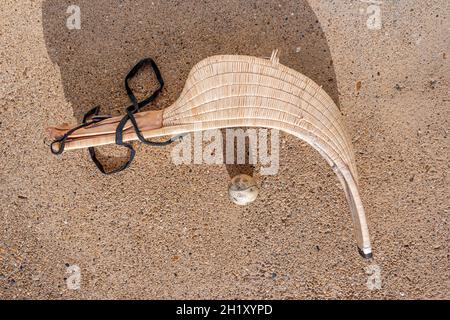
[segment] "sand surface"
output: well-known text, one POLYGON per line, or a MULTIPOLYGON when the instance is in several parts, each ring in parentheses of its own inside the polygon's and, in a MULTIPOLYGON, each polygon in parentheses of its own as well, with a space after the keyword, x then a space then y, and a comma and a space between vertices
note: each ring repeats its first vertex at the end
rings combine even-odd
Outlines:
MULTIPOLYGON (((384 1, 379 5, 383 24, 379 31, 366 26, 368 3, 360 1, 171 1, 3 0, 0 6, 1 55, 0 60, 0 299, 31 298, 70 299, 271 298, 406 299, 450 298, 449 261, 449 94, 450 2, 445 0, 412 1, 408 0, 384 1), (136 144, 138 155, 131 169, 113 176, 102 176, 90 161, 86 151, 68 152, 58 158, 49 152, 44 127, 65 122, 76 124, 90 107, 100 104, 104 113, 119 114, 129 103, 123 87, 123 77, 137 60, 150 56, 156 60, 168 85, 155 105, 159 110, 175 102, 194 63, 214 54, 245 54, 267 57, 275 47, 281 50, 280 62, 309 76, 323 86, 340 107, 355 149, 361 189, 374 249, 374 259, 365 261, 357 254, 348 206, 338 181, 325 161, 307 145, 288 135, 280 134, 280 168, 277 176, 260 176, 258 166, 216 165, 174 165, 171 160, 172 146, 157 149, 136 144), (233 205, 227 197, 227 184, 236 172, 252 172, 261 188, 258 200, 246 208, 233 205), (66 8, 73 3, 81 8, 81 30, 68 30, 66 8), (368 268, 380 268, 382 288, 371 291, 367 286, 368 268), (68 267, 78 266, 81 274, 80 290, 67 287, 68 267)), ((135 80, 135 88, 142 94, 150 89, 148 78, 143 76, 135 80)), ((117 163, 124 154, 107 147, 101 155, 113 154, 117 163)))

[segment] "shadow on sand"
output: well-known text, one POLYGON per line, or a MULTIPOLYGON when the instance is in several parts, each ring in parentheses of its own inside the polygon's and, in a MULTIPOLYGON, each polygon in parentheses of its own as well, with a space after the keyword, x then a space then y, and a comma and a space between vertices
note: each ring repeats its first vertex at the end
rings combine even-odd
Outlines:
MULTIPOLYGON (((77 0, 81 15, 81 30, 69 30, 66 25, 69 15, 67 8, 75 2, 71 0, 45 0, 42 9, 44 32, 47 49, 52 61, 59 66, 66 99, 72 104, 74 116, 80 123, 84 113, 96 105, 100 105, 104 114, 120 115, 129 103, 123 84, 126 73, 137 61, 145 57, 151 57, 158 63, 167 86, 152 108, 161 109, 173 103, 181 92, 189 72, 196 63, 207 57, 218 54, 243 54, 264 57, 269 56, 274 48, 281 49, 280 62, 308 76, 321 85, 339 106, 335 72, 327 41, 318 19, 306 0, 288 1, 258 1, 168 0, 164 1, 132 0, 77 0)), ((156 84, 148 81, 148 74, 136 78, 133 86, 142 99, 156 84)), ((226 165, 230 176, 240 173, 252 174, 254 168, 249 165, 226 165)))

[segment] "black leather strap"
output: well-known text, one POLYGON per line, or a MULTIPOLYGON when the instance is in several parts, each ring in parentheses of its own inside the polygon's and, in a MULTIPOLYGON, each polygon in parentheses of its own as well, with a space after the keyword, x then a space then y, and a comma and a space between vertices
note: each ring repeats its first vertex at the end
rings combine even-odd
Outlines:
POLYGON ((69 136, 73 133, 81 128, 86 127, 95 123, 97 123, 110 117, 111 116, 93 117, 90 122, 86 120, 94 114, 98 115, 97 114, 99 109, 99 107, 95 107, 89 111, 84 115, 83 122, 82 124, 76 127, 71 129, 68 131, 62 136, 54 140, 50 145, 51 152, 56 155, 59 155, 63 153, 65 147, 65 143, 69 136), (56 144, 58 144, 58 149, 54 149, 56 144))
MULTIPOLYGON (((127 144, 123 144, 121 145, 129 149, 129 158, 125 163, 118 167, 110 171, 106 171, 104 166, 98 159, 96 155, 95 147, 88 147, 89 154, 92 160, 97 167, 103 174, 108 175, 112 174, 117 173, 126 169, 130 166, 135 156, 135 151, 131 145, 127 144)), ((98 116, 100 109, 101 108, 98 106, 92 109, 85 114, 83 118, 83 123, 86 123, 89 118, 92 117, 95 119, 99 118, 93 116, 98 116)))
MULTIPOLYGON (((107 175, 116 173, 127 169, 131 164, 135 156, 135 151, 132 145, 123 141, 123 130, 128 120, 130 120, 138 138, 141 142, 147 145, 158 146, 165 146, 177 140, 175 138, 160 142, 153 141, 145 139, 140 130, 134 115, 150 103, 154 101, 164 88, 164 81, 159 69, 153 59, 147 58, 140 61, 130 70, 125 78, 125 88, 132 105, 126 108, 126 114, 121 120, 116 128, 115 137, 115 144, 126 147, 130 151, 128 160, 120 166, 110 171, 106 171, 103 164, 99 161, 96 155, 95 148, 91 147, 88 149, 91 159, 102 173, 107 175), (148 65, 151 67, 159 84, 158 88, 144 100, 138 101, 135 95, 129 85, 129 80, 133 78, 139 71, 139 70, 148 65)), ((50 147, 53 154, 61 154, 64 150, 65 143, 68 137, 77 130, 82 128, 109 118, 109 116, 99 116, 100 107, 96 106, 85 114, 81 125, 70 130, 63 136, 53 141, 50 147), (56 150, 54 147, 57 142, 60 148, 56 150)))
POLYGON ((147 58, 140 61, 130 70, 125 79, 125 88, 132 103, 133 104, 126 109, 126 115, 122 119, 116 129, 116 144, 123 145, 123 130, 128 120, 130 120, 138 138, 141 142, 147 145, 158 146, 164 146, 174 142, 170 139, 162 142, 151 141, 144 138, 139 128, 136 120, 134 114, 140 111, 144 107, 155 100, 164 87, 164 82, 159 69, 156 64, 151 58, 147 58), (140 102, 139 103, 129 85, 129 80, 135 76, 140 69, 147 65, 150 65, 159 83, 158 89, 147 98, 140 102))

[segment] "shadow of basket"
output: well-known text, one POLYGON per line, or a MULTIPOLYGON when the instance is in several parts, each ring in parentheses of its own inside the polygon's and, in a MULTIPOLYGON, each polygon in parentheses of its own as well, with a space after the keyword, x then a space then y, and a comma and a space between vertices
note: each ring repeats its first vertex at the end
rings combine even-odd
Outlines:
MULTIPOLYGON (((264 57, 269 56, 275 47, 281 50, 281 63, 304 74, 320 84, 339 106, 336 78, 331 56, 325 35, 315 14, 306 0, 288 1, 245 1, 241 0, 219 1, 171 0, 163 1, 131 0, 78 0, 76 4, 80 9, 80 29, 69 30, 66 23, 71 14, 67 9, 75 3, 70 0, 44 0, 42 8, 44 34, 49 57, 59 66, 66 99, 71 103, 74 117, 80 122, 86 112, 96 105, 102 106, 102 113, 119 115, 129 103, 124 87, 124 76, 137 61, 145 57, 151 57, 158 63, 166 83, 166 88, 152 107, 159 110, 173 103, 180 93, 190 70, 198 62, 207 57, 218 54, 242 54, 264 57)), ((156 81, 148 81, 148 77, 138 77, 133 84, 135 92, 143 99, 156 85, 156 81)), ((239 172, 251 174, 254 167, 247 165, 227 165, 228 174, 233 175, 239 172)))

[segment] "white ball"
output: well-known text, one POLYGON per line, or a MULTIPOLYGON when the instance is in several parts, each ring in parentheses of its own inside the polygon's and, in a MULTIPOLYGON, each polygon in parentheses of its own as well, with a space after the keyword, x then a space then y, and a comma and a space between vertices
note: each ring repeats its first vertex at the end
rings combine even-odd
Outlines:
POLYGON ((229 194, 230 200, 234 203, 238 205, 246 205, 256 200, 257 196, 259 192, 259 189, 253 177, 243 174, 233 177, 229 186, 229 194))

